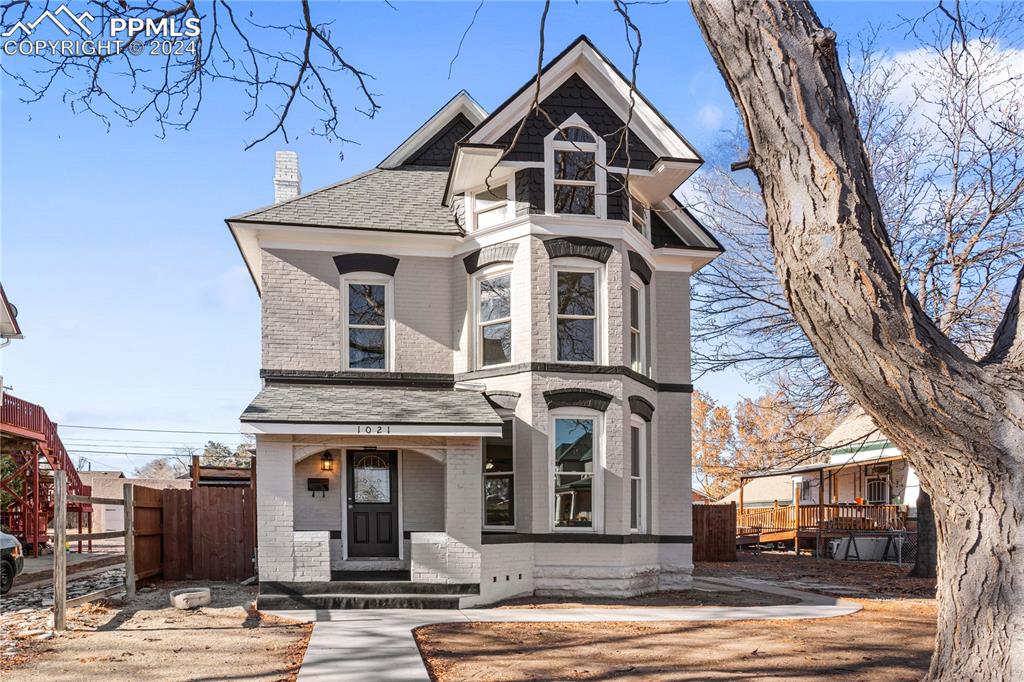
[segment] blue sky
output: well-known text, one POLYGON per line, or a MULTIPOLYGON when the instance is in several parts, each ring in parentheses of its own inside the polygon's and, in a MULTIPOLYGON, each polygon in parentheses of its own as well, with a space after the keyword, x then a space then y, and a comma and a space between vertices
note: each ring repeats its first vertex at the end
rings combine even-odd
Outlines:
MULTIPOLYGON (((287 145, 278 136, 246 152, 244 143, 264 133, 268 119, 242 120, 248 100, 235 88, 213 85, 190 132, 171 132, 162 140, 149 120, 129 127, 115 121, 111 128, 87 114, 73 114, 58 96, 26 106, 6 75, 0 82, 0 240, 0 275, 26 336, 1 352, 3 380, 17 395, 44 405, 53 419, 63 424, 237 433, 237 416, 259 387, 259 300, 222 219, 272 201, 273 151, 288 148, 299 151, 305 191, 373 167, 459 89, 465 88, 489 111, 530 78, 536 60, 539 2, 487 3, 481 10, 448 80, 449 63, 477 3, 348 3, 317 2, 312 6, 317 19, 335 19, 332 32, 348 59, 370 73, 383 108, 372 121, 352 109, 362 105, 351 82, 343 80, 336 94, 343 102, 342 134, 360 144, 328 144, 320 137, 300 136, 287 145)), ((634 7, 631 14, 644 32, 639 87, 696 147, 708 153, 719 130, 735 126, 735 110, 685 3, 634 7)), ((603 3, 554 3, 547 22, 547 58, 554 55, 583 32, 624 71, 630 65, 621 19, 603 3)), ((61 435, 98 468, 134 469, 144 458, 107 454, 106 450, 143 451, 142 441, 163 446, 200 443, 208 436, 64 429, 61 435)), ((919 14, 926 5, 879 3, 818 3, 819 15, 844 39, 874 23, 892 24, 899 14, 919 14)), ((734 374, 703 379, 697 386, 728 403, 760 392, 734 374)), ((295 6, 254 2, 256 16, 278 17, 295 6)), ((886 33, 885 47, 903 48, 901 31, 886 33)), ((313 123, 308 117, 291 125, 297 131, 313 123)), ((237 436, 213 434, 208 437, 237 443, 237 436)), ((5 60, 5 66, 17 70, 19 56, 5 60)))

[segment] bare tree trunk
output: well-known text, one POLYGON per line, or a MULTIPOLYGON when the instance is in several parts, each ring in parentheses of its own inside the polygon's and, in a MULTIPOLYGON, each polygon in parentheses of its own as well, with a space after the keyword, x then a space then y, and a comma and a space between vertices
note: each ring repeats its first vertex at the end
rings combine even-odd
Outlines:
POLYGON ((834 33, 824 28, 808 4, 778 0, 694 0, 693 11, 738 107, 750 139, 751 165, 761 184, 778 275, 793 315, 834 377, 908 457, 932 497, 939 542, 938 583, 938 632, 928 680, 1024 680, 1024 355, 1024 323, 1020 316, 1020 277, 989 357, 975 362, 945 337, 903 286, 882 217, 855 113, 837 58, 834 33))
POLYGON ((917 516, 917 548, 915 564, 909 575, 916 577, 929 578, 937 578, 937 540, 935 522, 930 495, 922 486, 919 493, 916 506, 917 516))

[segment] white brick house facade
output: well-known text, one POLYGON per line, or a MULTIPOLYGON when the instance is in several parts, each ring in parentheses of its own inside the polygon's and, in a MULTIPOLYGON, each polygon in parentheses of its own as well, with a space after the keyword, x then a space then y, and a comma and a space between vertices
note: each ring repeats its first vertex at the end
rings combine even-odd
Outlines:
MULTIPOLYGON (((262 298, 262 391, 242 415, 243 429, 257 436, 258 571, 265 590, 290 583, 366 580, 385 573, 408 582, 407 590, 466 606, 528 593, 630 595, 687 585, 691 569, 689 276, 720 253, 720 246, 671 194, 701 163, 700 157, 646 100, 635 106, 628 157, 617 159, 608 130, 621 129, 629 86, 588 40, 578 40, 552 62, 541 79, 542 102, 566 123, 550 132, 534 120, 512 149, 508 133, 529 111, 519 94, 489 115, 461 92, 375 169, 361 176, 227 220, 262 298)), ((308 587, 304 605, 355 605, 351 595, 308 587)), ((286 154, 278 177, 299 178, 297 160, 286 154)))

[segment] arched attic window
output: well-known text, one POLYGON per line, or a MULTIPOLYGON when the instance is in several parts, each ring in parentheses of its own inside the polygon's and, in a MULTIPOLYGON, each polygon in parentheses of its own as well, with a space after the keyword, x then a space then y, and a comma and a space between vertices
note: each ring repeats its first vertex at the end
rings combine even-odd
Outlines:
POLYGON ((575 114, 557 129, 548 134, 545 139, 545 187, 546 213, 553 214, 605 217, 606 174, 604 169, 605 147, 604 140, 590 129, 579 115, 575 114))

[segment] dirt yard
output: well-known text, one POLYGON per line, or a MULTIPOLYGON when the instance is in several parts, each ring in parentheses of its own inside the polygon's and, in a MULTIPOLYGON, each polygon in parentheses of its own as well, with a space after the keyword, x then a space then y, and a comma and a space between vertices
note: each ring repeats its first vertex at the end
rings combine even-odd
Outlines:
MULTIPOLYGON (((769 579, 792 587, 836 595, 862 603, 864 610, 851 616, 818 620, 652 623, 542 623, 458 623, 429 626, 416 631, 417 640, 433 678, 441 682, 469 680, 506 681, 563 679, 578 680, 674 681, 735 679, 754 680, 800 680, 817 679, 882 682, 919 680, 928 667, 935 630, 934 581, 903 577, 909 568, 882 564, 827 561, 783 555, 742 553, 737 563, 699 564, 694 575, 769 579)), ((694 597, 714 604, 730 593, 694 597)))
POLYGON ((761 606, 784 605, 799 603, 798 599, 755 591, 719 592, 711 593, 696 591, 670 591, 626 599, 569 597, 565 598, 539 597, 528 597, 509 600, 500 603, 490 608, 509 609, 537 609, 591 607, 610 608, 649 607, 732 606, 761 606))
POLYGON ((142 590, 131 603, 89 604, 69 610, 69 631, 52 636, 30 631, 20 632, 9 622, 28 614, 4 613, 6 635, 16 638, 17 649, 6 652, 0 665, 4 682, 143 680, 147 682, 193 680, 294 680, 308 641, 312 626, 263 616, 251 609, 257 588, 227 583, 212 583, 213 604, 193 611, 179 611, 168 606, 168 591, 191 584, 162 582, 154 589, 142 590))

